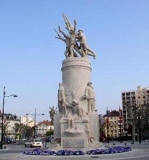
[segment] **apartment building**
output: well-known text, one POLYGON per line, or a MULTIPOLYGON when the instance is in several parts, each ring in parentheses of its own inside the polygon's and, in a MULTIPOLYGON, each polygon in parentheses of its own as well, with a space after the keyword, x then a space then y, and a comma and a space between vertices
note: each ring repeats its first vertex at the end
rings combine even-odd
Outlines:
POLYGON ((126 91, 122 92, 122 101, 123 115, 123 119, 124 129, 127 130, 129 126, 129 122, 131 121, 131 116, 129 114, 128 109, 130 108, 127 108, 133 105, 140 106, 144 104, 149 103, 149 87, 147 87, 143 88, 142 86, 138 86, 136 90, 130 91, 126 91))
POLYGON ((122 110, 117 111, 115 110, 111 111, 107 111, 107 114, 103 116, 104 120, 104 129, 106 137, 113 138, 117 138, 121 136, 123 132, 122 123, 122 118, 121 116, 122 110))
POLYGON ((36 127, 36 134, 42 136, 44 136, 48 130, 52 129, 53 130, 54 130, 54 126, 52 125, 51 121, 45 120, 43 121, 38 123, 38 125, 36 127))
MULTIPOLYGON (((30 127, 34 127, 35 123, 35 122, 31 116, 27 115, 26 115, 22 117, 21 118, 21 124, 22 124, 26 125, 30 127)), ((36 124, 37 126, 37 123, 36 124)))
MULTIPOLYGON (((4 128, 5 136, 12 138, 15 138, 15 125, 16 123, 20 124, 21 118, 15 115, 9 113, 5 113, 4 116, 4 128)), ((1 129, 2 123, 1 125, 2 121, 2 114, 0 110, 0 138, 1 136, 1 129)))

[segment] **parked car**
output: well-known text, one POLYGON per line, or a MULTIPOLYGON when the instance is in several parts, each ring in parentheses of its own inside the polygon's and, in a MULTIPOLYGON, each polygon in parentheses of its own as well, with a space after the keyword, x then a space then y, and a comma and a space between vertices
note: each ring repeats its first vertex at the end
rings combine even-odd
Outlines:
POLYGON ((42 139, 35 139, 25 142, 24 146, 25 144, 25 147, 42 147, 43 145, 42 141, 40 140, 42 139))
POLYGON ((12 139, 7 137, 3 139, 3 143, 6 144, 14 143, 12 139))
POLYGON ((16 143, 16 139, 12 138, 10 138, 12 142, 12 143, 16 143))
POLYGON ((24 138, 22 139, 20 140, 22 141, 26 141, 28 139, 24 138))

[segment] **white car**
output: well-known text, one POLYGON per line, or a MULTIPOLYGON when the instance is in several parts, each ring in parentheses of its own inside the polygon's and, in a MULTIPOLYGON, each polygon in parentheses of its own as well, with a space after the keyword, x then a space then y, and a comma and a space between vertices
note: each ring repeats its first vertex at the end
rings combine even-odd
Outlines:
POLYGON ((30 142, 25 142, 25 147, 42 147, 43 145, 42 141, 39 139, 34 139, 32 140, 28 141, 30 142))

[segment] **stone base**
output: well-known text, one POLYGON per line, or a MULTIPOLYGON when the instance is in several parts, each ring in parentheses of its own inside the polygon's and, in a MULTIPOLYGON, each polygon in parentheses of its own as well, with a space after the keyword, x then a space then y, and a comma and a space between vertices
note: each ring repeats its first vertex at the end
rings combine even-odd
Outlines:
MULTIPOLYGON (((91 146, 97 146, 97 145, 99 141, 99 121, 97 112, 89 113, 88 104, 89 103, 88 99, 84 97, 86 90, 88 86, 88 82, 91 82, 91 65, 87 57, 70 57, 65 59, 62 63, 62 69, 61 67, 62 73, 62 87, 59 88, 60 93, 58 98, 60 98, 60 94, 63 98, 66 106, 65 105, 64 111, 60 109, 63 106, 59 106, 59 109, 62 114, 56 114, 54 118, 54 135, 55 139, 59 139, 61 142, 60 144, 62 149, 68 148, 73 149, 73 148, 78 149, 85 149, 90 147, 91 146)), ((93 88, 90 87, 92 96, 94 96, 94 93, 93 88)), ((93 106, 91 107, 95 108, 97 107, 93 106)))
POLYGON ((99 115, 96 113, 90 113, 89 116, 89 123, 90 133, 90 137, 95 137, 93 138, 97 141, 99 141, 99 115))
POLYGON ((83 138, 77 138, 74 137, 70 138, 62 138, 62 142, 61 140, 62 144, 62 147, 67 149, 72 148, 84 148, 88 145, 86 145, 86 140, 83 138))
POLYGON ((89 132, 87 126, 89 123, 89 119, 86 118, 82 119, 75 120, 73 128, 69 128, 68 123, 68 118, 63 118, 60 120, 61 128, 61 147, 64 148, 74 148, 78 149, 80 148, 84 148, 88 147, 88 134, 89 132))
POLYGON ((59 138, 61 142, 60 147, 61 145, 61 149, 81 149, 98 147, 99 145, 99 121, 98 114, 96 113, 91 113, 85 117, 83 117, 80 119, 78 119, 74 120, 74 125, 71 129, 68 125, 68 118, 63 116, 60 114, 56 114, 54 118, 54 135, 55 139, 58 138, 59 138))
POLYGON ((60 139, 61 138, 60 129, 60 119, 62 118, 62 114, 58 114, 60 113, 54 115, 54 139, 60 139))

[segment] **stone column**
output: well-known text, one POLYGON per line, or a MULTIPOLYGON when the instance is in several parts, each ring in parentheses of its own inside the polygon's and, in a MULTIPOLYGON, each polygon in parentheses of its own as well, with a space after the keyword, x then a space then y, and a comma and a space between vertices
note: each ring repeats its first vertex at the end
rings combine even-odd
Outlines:
POLYGON ((72 101, 72 99, 76 99, 79 103, 79 105, 80 103, 85 110, 87 109, 86 105, 87 106, 86 102, 83 98, 83 97, 85 90, 86 85, 87 87, 87 82, 91 81, 91 65, 88 59, 89 58, 83 57, 85 58, 79 57, 71 57, 73 58, 68 58, 63 61, 62 64, 62 82, 65 88, 66 96, 66 101, 69 103, 73 102, 72 101))

